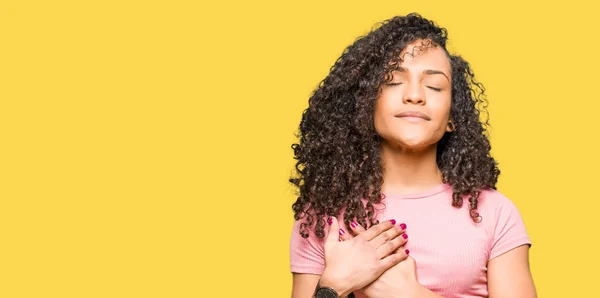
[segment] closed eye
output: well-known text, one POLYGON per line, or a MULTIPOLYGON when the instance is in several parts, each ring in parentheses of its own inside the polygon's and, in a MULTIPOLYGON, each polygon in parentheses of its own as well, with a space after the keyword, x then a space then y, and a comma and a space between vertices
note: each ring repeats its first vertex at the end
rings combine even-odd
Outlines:
POLYGON ((440 88, 436 88, 431 86, 428 86, 426 87, 437 92, 439 92, 442 90, 440 88))

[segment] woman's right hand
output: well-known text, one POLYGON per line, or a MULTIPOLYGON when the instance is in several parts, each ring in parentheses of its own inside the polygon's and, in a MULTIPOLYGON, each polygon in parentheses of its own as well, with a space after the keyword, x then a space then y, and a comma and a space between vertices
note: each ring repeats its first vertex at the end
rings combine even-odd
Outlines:
POLYGON ((341 298, 356 290, 361 289, 375 280, 384 272, 393 266, 401 262, 406 256, 395 252, 403 243, 403 237, 397 237, 403 230, 399 227, 395 227, 395 220, 388 220, 375 225, 352 239, 340 242, 340 233, 348 233, 340 229, 337 219, 331 217, 329 221, 330 225, 329 232, 325 244, 325 268, 320 280, 320 285, 324 287, 332 287, 341 298))

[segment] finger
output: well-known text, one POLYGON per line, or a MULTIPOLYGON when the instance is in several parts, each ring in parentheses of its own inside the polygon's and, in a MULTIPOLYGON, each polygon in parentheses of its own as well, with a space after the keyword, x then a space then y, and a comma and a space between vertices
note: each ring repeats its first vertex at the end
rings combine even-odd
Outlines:
POLYGON ((395 226, 390 229, 384 232, 377 236, 369 242, 373 245, 373 247, 377 248, 389 241, 398 237, 405 239, 408 237, 404 229, 403 229, 399 226, 395 226))
POLYGON ((394 253, 398 253, 399 252, 404 251, 404 250, 403 246, 404 247, 408 241, 408 235, 407 233, 403 233, 401 236, 404 240, 403 244, 398 248, 396 250, 394 253))
POLYGON ((396 253, 406 250, 403 247, 406 243, 408 240, 408 235, 406 231, 407 227, 407 225, 403 223, 399 224, 401 225, 398 225, 402 230, 401 236, 406 240, 403 245, 399 247, 395 252, 396 253))
POLYGON ((400 235, 403 239, 404 237, 404 243, 402 243, 402 246, 398 247, 395 252, 396 253, 403 251, 404 251, 404 248, 403 248, 406 244, 407 241, 408 243, 408 233, 406 233, 406 225, 404 224, 402 224, 404 228, 402 230, 402 234, 400 235))
POLYGON ((355 237, 356 236, 357 236, 366 231, 365 230, 361 225, 360 226, 357 222, 353 221, 352 221, 350 225, 351 230, 355 237))
POLYGON ((343 230, 345 229, 340 229, 339 232, 339 239, 340 237, 341 241, 344 241, 352 239, 353 237, 350 232, 343 230))
POLYGON ((392 254, 386 257, 381 260, 381 266, 383 267, 384 271, 389 269, 390 268, 407 259, 410 253, 408 249, 404 249, 404 250, 397 253, 392 254))
POLYGON ((337 219, 334 217, 330 217, 327 221, 329 225, 328 235, 326 239, 325 244, 326 247, 330 247, 340 240, 338 240, 339 226, 337 219))
MULTIPOLYGON (((384 243, 380 246, 377 248, 376 253, 378 258, 382 259, 392 254, 395 252, 407 242, 407 237, 397 237, 393 239, 384 243)), ((405 235, 407 234, 402 234, 405 235)))
POLYGON ((371 227, 366 231, 359 236, 362 237, 366 240, 369 241, 371 240, 383 232, 387 231, 395 225, 396 221, 392 219, 393 220, 387 220, 371 227))

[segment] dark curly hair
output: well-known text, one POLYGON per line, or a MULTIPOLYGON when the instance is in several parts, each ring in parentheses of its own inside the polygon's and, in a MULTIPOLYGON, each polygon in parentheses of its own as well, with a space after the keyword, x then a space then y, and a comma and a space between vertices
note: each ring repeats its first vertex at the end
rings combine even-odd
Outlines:
POLYGON ((296 162, 296 174, 288 180, 299 189, 299 195, 292 207, 296 221, 306 217, 300 228, 301 237, 308 237, 309 229, 313 228, 317 237, 323 238, 326 217, 336 216, 345 208, 343 219, 347 226, 354 220, 365 227, 377 224, 374 207, 382 201, 383 166, 380 154, 380 142, 374 126, 374 116, 375 106, 382 84, 391 80, 391 73, 402 60, 400 53, 412 42, 422 40, 445 51, 450 61, 452 72, 452 93, 450 117, 455 125, 455 130, 444 135, 437 145, 437 164, 442 174, 442 181, 452 186, 454 207, 462 206, 464 196, 469 198, 471 218, 477 222, 482 221, 477 209, 480 191, 484 189, 494 189, 500 172, 495 161, 490 154, 491 148, 487 131, 489 125, 484 86, 474 79, 474 74, 469 65, 462 57, 449 54, 446 48, 447 30, 415 13, 405 16, 398 16, 381 23, 365 36, 359 38, 343 52, 331 69, 327 77, 321 82, 309 99, 309 106, 303 113, 299 127, 298 142, 292 145, 296 162))

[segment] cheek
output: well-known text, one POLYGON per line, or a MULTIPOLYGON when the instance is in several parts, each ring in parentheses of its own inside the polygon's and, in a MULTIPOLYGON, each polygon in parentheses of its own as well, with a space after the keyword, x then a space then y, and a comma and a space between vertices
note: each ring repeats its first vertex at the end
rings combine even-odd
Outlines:
POLYGON ((438 140, 442 138, 446 132, 447 126, 447 122, 440 122, 438 126, 436 127, 434 132, 432 133, 434 134, 434 138, 438 140))
POLYGON ((392 110, 391 104, 392 104, 388 97, 382 96, 381 97, 377 99, 375 107, 374 117, 375 127, 378 132, 383 126, 386 118, 391 112, 392 110))
POLYGON ((444 134, 450 119, 451 101, 449 96, 445 96, 436 101, 431 103, 433 104, 431 111, 436 120, 435 130, 435 134, 440 136, 444 134))
POLYGON ((385 90, 381 93, 377 101, 379 110, 389 115, 397 112, 399 108, 401 109, 403 105, 402 94, 402 89, 398 87, 399 88, 385 90))
POLYGON ((449 119, 451 107, 451 99, 449 95, 445 95, 437 98, 436 99, 429 102, 430 103, 431 111, 437 119, 440 119, 444 121, 450 120, 449 119))
POLYGON ((381 135, 382 131, 386 125, 385 126, 384 119, 384 118, 381 112, 378 108, 375 109, 374 118, 374 127, 377 134, 381 135))

